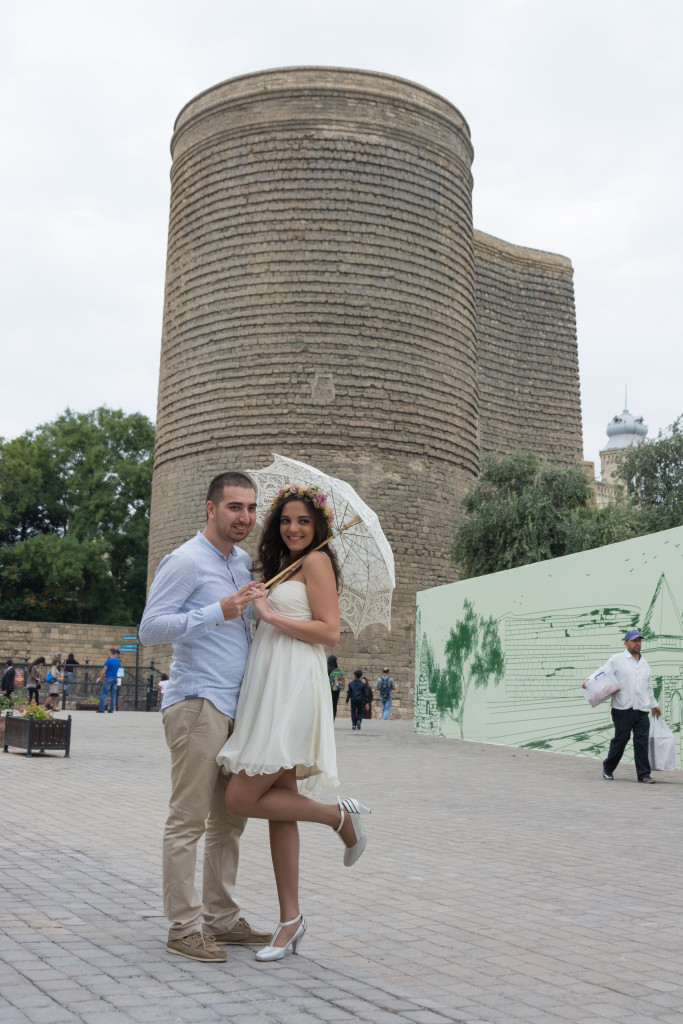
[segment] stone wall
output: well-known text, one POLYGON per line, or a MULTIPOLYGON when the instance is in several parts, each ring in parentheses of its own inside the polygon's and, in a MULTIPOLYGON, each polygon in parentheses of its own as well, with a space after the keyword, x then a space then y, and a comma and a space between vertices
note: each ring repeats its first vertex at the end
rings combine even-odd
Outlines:
MULTIPOLYGON (((63 659, 72 651, 77 661, 84 665, 87 660, 94 665, 102 665, 108 656, 110 647, 119 648, 124 642, 123 637, 135 635, 135 627, 112 625, 86 625, 67 623, 0 620, 0 664, 10 657, 19 662, 30 661, 42 655, 48 664, 53 656, 60 651, 63 659)), ((121 658, 124 667, 135 664, 135 653, 123 652, 121 658)))
POLYGON ((203 523, 203 497, 209 477, 225 467, 263 467, 277 450, 349 480, 378 513, 398 558, 392 634, 380 627, 364 632, 358 644, 345 634, 338 653, 345 668, 362 667, 373 677, 388 663, 399 683, 407 714, 411 712, 414 596, 418 588, 453 579, 448 560, 448 526, 442 510, 456 506, 478 469, 476 367, 472 258, 470 144, 468 127, 455 107, 426 89, 388 76, 331 69, 297 69, 243 76, 200 95, 179 114, 173 141, 172 191, 150 542, 150 567, 203 523))
POLYGON ((360 666, 373 681, 387 663, 398 684, 397 716, 412 717, 415 592, 454 580, 448 553, 454 514, 466 490, 478 474, 480 450, 542 444, 555 459, 567 462, 581 433, 570 261, 513 247, 472 231, 472 149, 467 122, 453 105, 423 87, 391 76, 332 68, 295 68, 249 74, 221 84, 193 99, 179 114, 172 143, 171 202, 150 537, 149 580, 162 557, 204 525, 204 497, 209 479, 223 469, 266 466, 276 451, 348 480, 378 514, 396 556, 397 578, 391 634, 379 626, 365 631, 357 642, 346 632, 337 651, 344 672, 360 666), (550 425, 556 400, 563 414, 549 437, 531 435, 550 425), (515 422, 525 423, 521 438, 515 438, 515 422))
POLYGON ((474 239, 481 452, 506 452, 519 448, 544 454, 555 464, 570 464, 582 460, 582 434, 572 265, 568 258, 510 244, 475 230, 474 239))

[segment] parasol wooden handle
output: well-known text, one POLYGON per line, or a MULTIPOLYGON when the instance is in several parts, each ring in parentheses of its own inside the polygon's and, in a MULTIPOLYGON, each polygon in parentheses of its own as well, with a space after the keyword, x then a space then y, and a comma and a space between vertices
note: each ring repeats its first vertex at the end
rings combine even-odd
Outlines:
MULTIPOLYGON (((303 561, 306 555, 304 555, 283 570, 269 581, 265 583, 265 588, 268 589, 283 578, 291 574, 303 561)), ((362 521, 360 516, 357 516, 345 524, 339 529, 337 536, 351 527, 362 521)), ((327 538, 312 550, 318 550, 334 539, 334 535, 327 538)))

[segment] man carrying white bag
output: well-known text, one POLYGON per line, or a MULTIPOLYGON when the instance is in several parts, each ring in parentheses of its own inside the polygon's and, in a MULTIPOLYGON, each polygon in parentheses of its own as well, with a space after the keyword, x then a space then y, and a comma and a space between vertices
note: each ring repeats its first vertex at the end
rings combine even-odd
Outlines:
MULTIPOLYGON (((603 778, 611 781, 629 740, 633 734, 634 759, 638 783, 654 784, 649 774, 652 769, 649 758, 649 710, 656 718, 662 713, 654 696, 650 668, 645 658, 641 657, 642 635, 638 629, 629 629, 624 636, 625 651, 612 656, 607 663, 583 684, 584 689, 588 689, 589 680, 596 689, 616 683, 618 688, 611 695, 611 716, 616 730, 606 758, 603 762, 603 778), (605 673, 605 680, 600 676, 605 673)), ((596 703, 608 697, 610 693, 604 693, 596 703)))
POLYGON ((620 687, 613 673, 606 666, 597 670, 582 684, 585 691, 585 696, 592 707, 596 707, 611 697, 620 687))

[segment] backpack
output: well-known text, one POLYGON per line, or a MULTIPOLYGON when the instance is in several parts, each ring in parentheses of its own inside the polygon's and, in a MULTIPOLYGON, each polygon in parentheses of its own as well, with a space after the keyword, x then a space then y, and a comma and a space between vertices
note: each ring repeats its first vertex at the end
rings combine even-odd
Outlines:
POLYGON ((46 678, 46 683, 51 683, 53 678, 52 675, 51 671, 48 671, 46 678))
POLYGON ((385 699, 391 696, 392 688, 391 681, 390 677, 381 677, 379 684, 379 691, 381 699, 385 699))

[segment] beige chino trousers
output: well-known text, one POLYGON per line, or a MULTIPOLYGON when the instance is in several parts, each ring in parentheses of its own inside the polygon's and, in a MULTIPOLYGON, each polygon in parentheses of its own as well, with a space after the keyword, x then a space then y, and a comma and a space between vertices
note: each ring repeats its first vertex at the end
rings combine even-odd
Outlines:
POLYGON ((239 907, 233 897, 238 864, 239 840, 247 819, 229 813, 225 808, 224 797, 228 779, 217 764, 216 756, 232 732, 234 720, 219 712, 208 699, 195 698, 175 703, 162 711, 162 718, 166 740, 171 753, 171 795, 163 842, 163 892, 164 912, 171 923, 169 941, 203 930, 215 935, 230 930, 239 917, 239 907), (195 886, 197 842, 205 835, 202 901, 198 896, 195 886))

